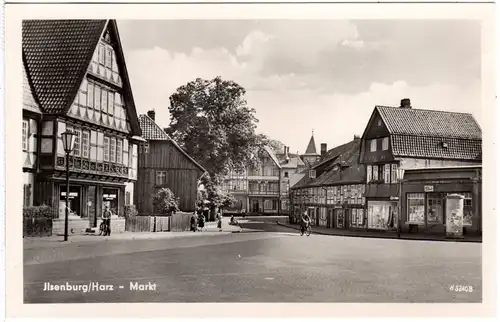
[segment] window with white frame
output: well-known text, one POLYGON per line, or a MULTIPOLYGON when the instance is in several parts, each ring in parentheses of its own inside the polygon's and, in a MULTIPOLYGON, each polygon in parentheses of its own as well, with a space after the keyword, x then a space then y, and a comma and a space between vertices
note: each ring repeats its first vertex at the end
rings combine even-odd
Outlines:
POLYGON ((388 137, 384 137, 382 141, 382 150, 384 150, 384 151, 389 149, 389 139, 388 137))
POLYGON ((83 130, 82 133, 81 152, 82 157, 84 158, 88 158, 90 153, 90 132, 87 130, 83 130))
POLYGON ((74 127, 73 132, 75 135, 74 143, 74 147, 73 152, 72 150, 74 156, 81 156, 81 130, 77 128, 75 128, 74 127))
POLYGON ((89 81, 87 85, 87 106, 91 108, 95 107, 94 106, 94 83, 89 81))
POLYGON ((379 178, 379 166, 377 165, 373 165, 373 176, 372 174, 373 178, 372 177, 373 181, 377 181, 379 178))
POLYGON ((377 139, 374 139, 370 140, 370 152, 374 152, 377 151, 377 139))
POLYGON ((122 163, 123 145, 123 140, 121 139, 117 139, 116 154, 116 163, 120 164, 122 163))
POLYGON ((112 162, 116 162, 116 138, 111 138, 110 141, 110 161, 112 162))
POLYGON ((106 136, 104 138, 104 161, 109 162, 110 146, 110 138, 106 136))
POLYGON ((397 164, 391 164, 391 183, 396 183, 398 182, 397 173, 397 164))
POLYGON ((23 151, 27 151, 29 146, 28 142, 29 138, 29 124, 28 120, 23 120, 22 125, 22 149, 23 151))
POLYGON ((390 164, 386 164, 385 166, 384 164, 384 183, 390 183, 391 181, 391 166, 390 164))
POLYGON ((107 103, 108 95, 108 91, 105 89, 101 89, 101 110, 106 113, 108 112, 108 101, 107 103))
POLYGON ((408 193, 407 196, 407 220, 409 223, 420 224, 424 224, 425 200, 425 193, 408 193))
POLYGON ((316 178, 316 170, 309 170, 309 178, 316 178))
POLYGON ((368 183, 372 181, 372 167, 373 166, 369 165, 367 167, 367 181, 368 183))
POLYGON ((101 89, 96 83, 94 88, 95 92, 94 99, 94 106, 95 110, 101 110, 101 89))

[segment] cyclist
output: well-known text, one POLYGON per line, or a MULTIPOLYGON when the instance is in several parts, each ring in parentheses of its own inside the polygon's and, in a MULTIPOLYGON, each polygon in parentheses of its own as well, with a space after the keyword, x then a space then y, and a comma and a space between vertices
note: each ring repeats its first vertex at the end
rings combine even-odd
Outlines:
POLYGON ((104 211, 103 209, 102 218, 103 222, 105 226, 105 230, 104 233, 105 237, 107 235, 109 236, 111 232, 110 223, 111 218, 112 214, 110 208, 109 210, 109 206, 106 205, 104 211))
POLYGON ((301 232, 303 233, 309 226, 311 221, 309 215, 308 217, 307 211, 305 211, 302 216, 301 219, 301 232))

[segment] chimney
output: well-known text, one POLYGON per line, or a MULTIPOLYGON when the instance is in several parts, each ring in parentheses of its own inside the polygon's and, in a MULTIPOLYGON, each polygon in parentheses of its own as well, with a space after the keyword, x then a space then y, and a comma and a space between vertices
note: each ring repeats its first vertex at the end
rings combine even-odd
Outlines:
POLYGON ((321 149, 320 147, 321 151, 320 149, 321 153, 321 157, 324 157, 326 155, 327 151, 327 144, 325 143, 321 143, 321 149))
POLYGON ((399 107, 404 108, 412 108, 411 105, 411 101, 409 100, 411 99, 405 98, 401 100, 401 106, 399 107))
POLYGON ((290 158, 288 154, 289 148, 290 147, 285 146, 284 149, 285 159, 287 163, 289 162, 290 158))
POLYGON ((147 112, 147 114, 154 122, 155 120, 155 114, 156 114, 154 110, 151 110, 147 112))
POLYGON ((359 140, 360 138, 360 136, 355 134, 353 138, 355 140, 359 140))

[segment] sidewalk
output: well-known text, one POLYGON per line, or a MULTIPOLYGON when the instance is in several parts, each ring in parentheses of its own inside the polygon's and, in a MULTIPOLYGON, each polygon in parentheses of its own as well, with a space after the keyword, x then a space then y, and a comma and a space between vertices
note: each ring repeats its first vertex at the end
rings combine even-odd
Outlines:
MULTIPOLYGON (((355 231, 331 228, 312 226, 312 234, 339 236, 351 237, 372 238, 398 239, 397 232, 391 231, 383 231, 379 232, 371 231, 355 231)), ((469 242, 482 243, 482 236, 466 236, 462 239, 448 239, 443 236, 431 235, 427 235, 415 233, 410 234, 408 233, 402 233, 399 239, 410 240, 439 241, 456 242, 469 242)), ((278 222, 278 225, 298 230, 300 230, 300 225, 294 224, 285 224, 278 222)))
POLYGON ((136 240, 151 240, 168 239, 186 237, 201 237, 227 235, 229 234, 243 232, 252 232, 257 230, 245 229, 241 229, 237 226, 231 226, 226 222, 223 221, 222 231, 218 230, 216 222, 210 222, 206 223, 204 230, 195 232, 190 231, 176 232, 130 232, 114 233, 109 236, 100 236, 97 234, 89 234, 81 233, 68 236, 68 241, 64 242, 63 239, 65 237, 55 235, 48 237, 27 237, 23 238, 24 251, 48 247, 52 248, 57 247, 64 247, 73 244, 87 244, 108 242, 113 241, 136 240))

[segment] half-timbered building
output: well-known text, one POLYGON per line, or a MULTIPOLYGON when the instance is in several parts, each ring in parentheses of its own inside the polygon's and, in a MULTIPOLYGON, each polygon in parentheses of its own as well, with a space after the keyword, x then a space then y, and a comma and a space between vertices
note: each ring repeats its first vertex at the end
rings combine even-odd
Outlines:
POLYGON ((22 54, 24 73, 22 142, 24 157, 23 169, 25 174, 25 204, 32 205, 46 204, 52 207, 54 219, 63 219, 65 211, 65 195, 69 192, 71 219, 83 219, 91 227, 95 227, 105 204, 118 215, 123 215, 124 204, 132 201, 131 183, 137 179, 137 141, 141 133, 116 22, 112 20, 24 20, 22 27, 22 54), (66 192, 66 161, 61 136, 67 130, 75 131, 76 135, 74 147, 69 159, 70 177, 70 189, 66 192))

